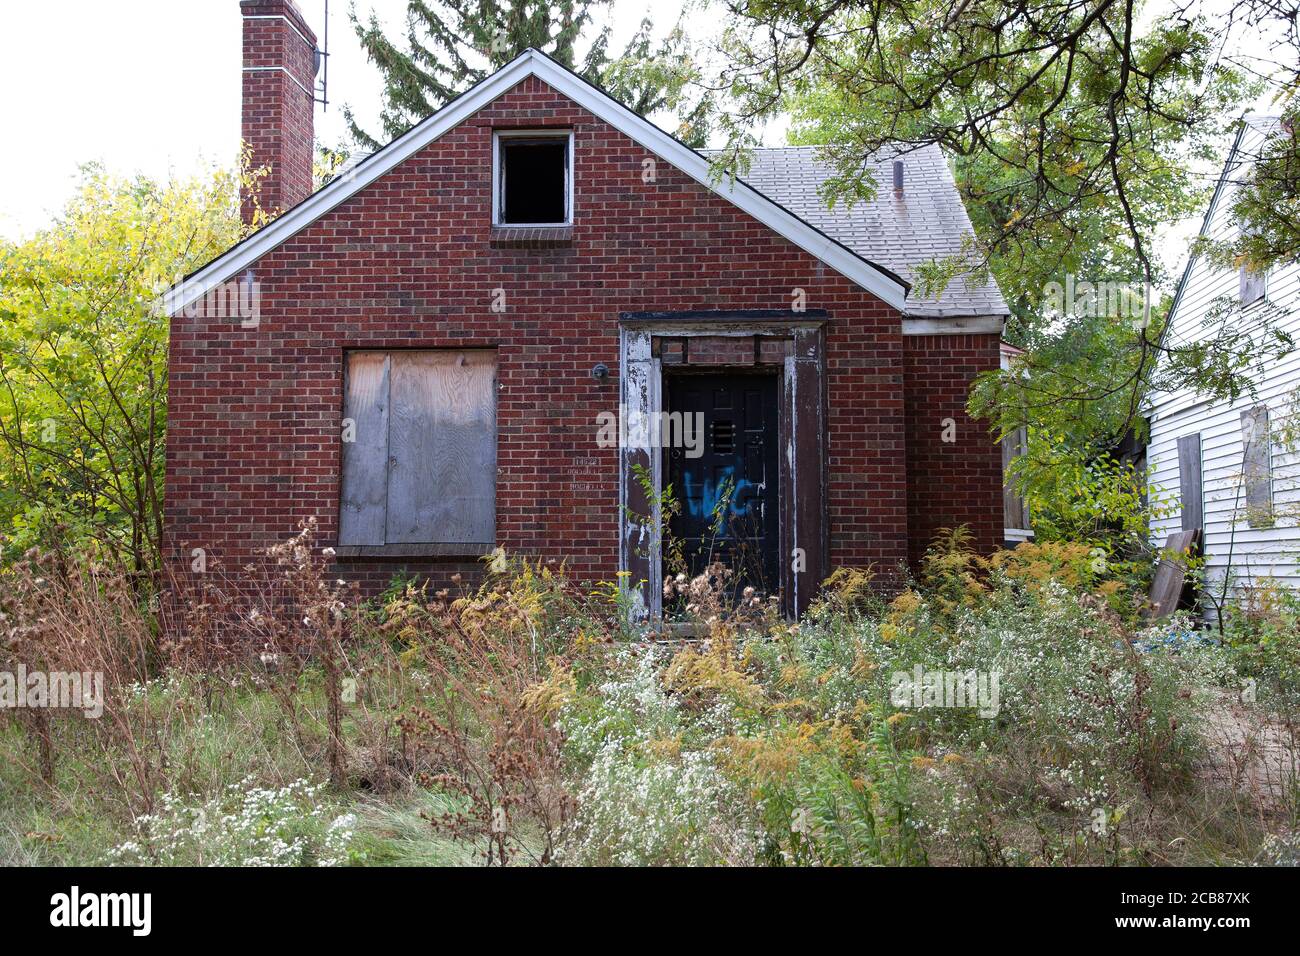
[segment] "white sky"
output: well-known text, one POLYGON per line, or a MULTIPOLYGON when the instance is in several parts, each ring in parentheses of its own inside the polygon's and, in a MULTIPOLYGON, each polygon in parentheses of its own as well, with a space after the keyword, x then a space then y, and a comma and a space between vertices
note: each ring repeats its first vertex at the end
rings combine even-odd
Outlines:
MULTIPOLYGON (((43 3, 7 3, 0 35, 0 90, 4 90, 6 143, 0 150, 0 236, 18 238, 46 224, 72 193, 80 164, 96 159, 118 174, 141 172, 156 178, 191 175, 210 165, 233 165, 240 133, 241 20, 237 0, 47 0, 43 3)), ((347 141, 341 106, 349 103, 367 128, 376 131, 381 85, 377 71, 366 61, 346 16, 348 0, 332 0, 330 15, 330 108, 316 111, 317 137, 330 146, 347 141)), ((660 31, 671 28, 684 0, 615 0, 613 10, 614 48, 629 36, 648 9, 660 31)), ((374 10, 394 35, 402 27, 407 0, 356 0, 360 12, 374 10)), ((1177 265, 1199 220, 1169 231, 1159 242, 1168 264, 1177 265)), ((718 26, 717 12, 693 10, 687 23, 694 40, 718 26)), ((299 0, 301 10, 322 40, 324 0, 299 0)), ((776 123, 762 136, 765 142, 782 142, 785 123, 776 123)), ((1209 8, 1230 0, 1204 0, 1209 8)))
MULTIPOLYGON (((42 3, 5 2, 0 30, 0 89, 3 93, 6 142, 0 150, 0 235, 16 239, 46 224, 72 194, 81 164, 95 159, 119 174, 142 172, 154 178, 189 175, 212 165, 234 165, 240 134, 241 19, 237 0, 46 0, 42 3)), ((347 17, 348 0, 330 0, 330 107, 316 112, 316 137, 328 146, 347 142, 341 106, 349 104, 367 130, 376 131, 382 85, 377 70, 366 60, 347 17)), ((657 29, 671 28, 682 0, 616 0, 612 22, 615 44, 628 37, 651 6, 657 29)), ((407 0, 356 0, 361 15, 373 9, 394 36, 403 26, 407 0)), ((298 0, 299 7, 323 44, 324 0, 298 0)))

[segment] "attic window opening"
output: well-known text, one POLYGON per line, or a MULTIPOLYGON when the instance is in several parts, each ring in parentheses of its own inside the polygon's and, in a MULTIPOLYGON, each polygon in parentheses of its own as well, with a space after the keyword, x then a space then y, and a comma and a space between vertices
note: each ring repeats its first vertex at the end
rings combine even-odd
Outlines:
POLYGON ((572 134, 567 131, 560 134, 529 132, 496 133, 494 225, 559 226, 569 225, 572 220, 572 134))

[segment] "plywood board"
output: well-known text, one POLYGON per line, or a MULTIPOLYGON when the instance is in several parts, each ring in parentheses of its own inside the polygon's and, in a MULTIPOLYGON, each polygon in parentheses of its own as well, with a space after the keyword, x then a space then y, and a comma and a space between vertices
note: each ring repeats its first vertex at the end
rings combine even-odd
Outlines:
POLYGON ((391 417, 389 439, 387 543, 439 542, 444 543, 489 543, 495 539, 496 430, 495 353, 487 350, 393 352, 391 417))
POLYGON ((341 431, 342 447, 342 473, 338 543, 342 545, 377 545, 385 542, 389 413, 389 384, 390 370, 388 354, 379 352, 353 352, 348 354, 345 368, 344 399, 344 427, 341 431))
POLYGON ((1180 498, 1182 511, 1181 526, 1184 531, 1198 530, 1203 527, 1203 508, 1201 438, 1199 433, 1179 437, 1177 443, 1180 491, 1180 498))
POLYGON ((1244 494, 1248 524, 1253 528, 1268 528, 1273 526, 1273 508, 1271 467, 1272 449, 1268 407, 1258 406, 1240 413, 1243 444, 1243 468, 1244 494))
POLYGON ((1168 538, 1163 549, 1167 556, 1160 559, 1148 597, 1152 606, 1151 618, 1157 620, 1172 614, 1178 605, 1186 575, 1187 562, 1200 531, 1189 530, 1172 533, 1168 538))

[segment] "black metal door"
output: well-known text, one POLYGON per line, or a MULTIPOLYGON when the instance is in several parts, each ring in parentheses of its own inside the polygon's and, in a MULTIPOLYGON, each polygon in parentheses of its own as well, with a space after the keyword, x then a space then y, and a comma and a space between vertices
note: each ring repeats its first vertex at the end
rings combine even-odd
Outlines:
POLYGON ((676 433, 697 437, 696 448, 682 447, 680 441, 666 449, 668 480, 680 509, 668 524, 671 537, 679 543, 691 574, 697 574, 715 560, 735 570, 737 589, 749 585, 770 595, 779 591, 778 552, 778 380, 773 374, 685 374, 666 378, 666 405, 668 412, 696 416, 695 422, 703 421, 702 436, 693 427, 676 433))

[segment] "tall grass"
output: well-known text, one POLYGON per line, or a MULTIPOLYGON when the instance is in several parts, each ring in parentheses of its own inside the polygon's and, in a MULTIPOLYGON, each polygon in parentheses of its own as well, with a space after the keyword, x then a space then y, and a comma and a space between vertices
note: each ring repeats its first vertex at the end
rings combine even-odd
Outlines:
POLYGON ((1296 822, 1294 734, 1277 704, 1290 690, 1285 666, 1259 665, 1262 626, 1272 647, 1286 643, 1276 615, 1242 634, 1248 649, 1162 639, 1189 622, 1143 631, 1136 594, 1094 567, 1086 550, 1034 545, 983 560, 952 535, 933 549, 918 581, 880 591, 868 569, 841 569, 804 622, 788 623, 748 594, 737 608, 722 570, 667 583, 703 638, 669 643, 629 626, 616 587, 579 585, 558 565, 496 555, 477 585, 436 592, 405 580, 369 603, 326 575, 329 557, 308 525, 249 567, 171 583, 161 602, 140 595, 133 580, 89 559, 33 552, 2 572, 0 669, 103 670, 107 686, 103 718, 50 710, 0 714, 0 861, 22 865, 92 862, 423 865, 506 864, 1159 864, 1280 860, 1293 851, 1296 822), (894 675, 917 667, 1001 673, 997 713, 913 705, 893 695, 894 675), (1240 688, 1256 669, 1269 679, 1269 706, 1241 699, 1240 688))

